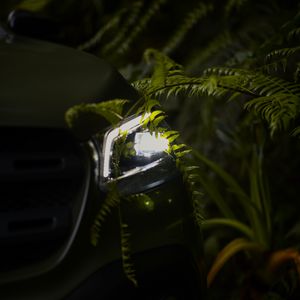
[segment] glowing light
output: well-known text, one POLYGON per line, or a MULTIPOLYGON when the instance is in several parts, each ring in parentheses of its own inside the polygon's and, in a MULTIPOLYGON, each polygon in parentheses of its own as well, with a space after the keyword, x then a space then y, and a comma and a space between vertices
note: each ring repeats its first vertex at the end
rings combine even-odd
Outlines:
POLYGON ((150 200, 146 200, 144 201, 145 209, 149 211, 153 211, 155 206, 154 201, 150 200))
POLYGON ((147 113, 144 117, 140 116, 137 117, 130 120, 118 127, 107 132, 104 139, 103 154, 102 153, 103 156, 102 175, 104 178, 108 178, 110 171, 110 159, 112 154, 113 144, 116 139, 120 136, 120 133, 125 132, 131 133, 133 131, 137 128, 141 126, 142 121, 146 119, 151 115, 147 113))
POLYGON ((169 146, 169 143, 167 139, 163 137, 159 134, 155 135, 155 133, 145 132, 140 132, 135 134, 134 146, 135 152, 136 150, 136 155, 149 157, 157 153, 163 152, 168 150, 169 146))

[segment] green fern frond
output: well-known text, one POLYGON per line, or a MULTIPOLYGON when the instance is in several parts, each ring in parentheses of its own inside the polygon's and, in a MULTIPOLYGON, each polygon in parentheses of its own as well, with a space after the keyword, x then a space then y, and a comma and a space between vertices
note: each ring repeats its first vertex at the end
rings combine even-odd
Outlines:
POLYGON ((122 17, 126 10, 124 9, 122 9, 117 13, 102 27, 96 32, 92 38, 82 44, 77 47, 80 50, 84 50, 82 51, 88 50, 95 47, 100 44, 104 35, 119 24, 122 17))
POLYGON ((191 148, 189 147, 185 144, 176 144, 171 146, 171 151, 175 156, 177 160, 177 161, 182 158, 186 156, 188 154, 192 152, 191 148))
POLYGON ((122 120, 122 113, 124 105, 129 102, 129 100, 121 99, 112 100, 98 103, 85 103, 74 106, 67 110, 65 114, 65 119, 67 124, 70 128, 74 128, 79 120, 84 118, 88 119, 91 115, 98 116, 102 117, 112 124, 115 124, 122 120))
POLYGON ((288 40, 291 40, 296 37, 300 34, 300 27, 299 27, 292 29, 288 34, 288 40))
POLYGON ((179 159, 178 158, 176 163, 177 167, 182 175, 183 180, 191 196, 193 211, 194 218, 199 227, 201 227, 202 222, 206 219, 203 204, 203 200, 204 194, 198 184, 198 180, 197 173, 200 167, 192 165, 183 157, 179 159))
POLYGON ((275 61, 268 62, 263 65, 255 70, 259 71, 266 72, 266 73, 271 74, 275 71, 275 72, 279 72, 281 70, 284 72, 286 72, 288 62, 287 58, 280 58, 282 59, 278 59, 275 61))
POLYGON ((154 68, 153 73, 151 79, 151 84, 153 87, 157 87, 164 86, 166 82, 167 77, 175 76, 179 75, 183 75, 183 67, 174 61, 164 54, 157 50, 153 49, 147 49, 144 53, 144 57, 147 63, 154 63, 154 68))
POLYGON ((286 70, 288 59, 300 50, 300 47, 288 47, 290 48, 285 48, 273 50, 273 51, 266 55, 266 62, 268 62, 259 69, 261 69, 265 70, 269 73, 273 71, 273 70, 277 72, 281 67, 283 71, 287 71, 286 70))
POLYGON ((219 80, 219 84, 225 88, 232 89, 234 90, 252 94, 252 96, 268 96, 276 94, 289 94, 292 96, 300 96, 300 85, 298 84, 292 83, 286 80, 273 76, 266 75, 262 73, 258 72, 249 71, 245 69, 244 70, 227 68, 211 68, 206 70, 205 74, 215 74, 221 76, 217 79, 219 80))
POLYGON ((293 32, 295 28, 298 28, 300 24, 300 16, 299 11, 294 17, 284 24, 270 37, 265 40, 265 42, 261 45, 259 49, 260 53, 264 54, 269 52, 281 45, 285 45, 287 38, 292 38, 292 33, 290 32, 293 32))
POLYGON ((137 21, 142 9, 144 2, 139 0, 133 3, 130 8, 127 9, 129 12, 124 23, 118 31, 114 38, 104 46, 101 52, 105 55, 109 54, 111 51, 115 51, 116 48, 126 39, 126 35, 128 35, 128 34, 137 21))
MULTIPOLYGON (((205 81, 203 82, 201 86, 199 86, 198 90, 202 91, 203 94, 207 94, 209 96, 221 97, 222 96, 228 92, 228 90, 220 86, 220 82, 218 78, 218 77, 212 75, 212 76, 207 77, 205 81)), ((196 89, 194 92, 192 86, 192 91, 191 95, 193 95, 193 93, 196 93, 196 89)))
POLYGON ((291 134, 293 134, 291 135, 299 138, 300 138, 300 126, 297 127, 293 130, 291 134))
POLYGON ((243 75, 247 74, 247 70, 243 69, 234 68, 222 67, 212 67, 204 70, 203 74, 206 75, 216 75, 220 76, 243 75))
POLYGON ((224 94, 227 91, 218 85, 216 86, 215 78, 211 77, 201 77, 197 78, 189 77, 179 75, 175 75, 177 76, 166 77, 163 83, 152 85, 151 83, 143 92, 148 96, 159 97, 164 95, 164 99, 168 99, 172 95, 176 96, 181 93, 185 94, 189 96, 200 95, 216 95, 216 96, 224 94))
POLYGON ((225 10, 224 8, 225 14, 227 16, 229 16, 231 12, 235 9, 236 10, 240 9, 247 1, 248 0, 228 0, 225 6, 225 10))
POLYGON ((204 210, 205 210, 203 203, 204 194, 203 192, 196 189, 197 188, 192 188, 192 200, 193 212, 194 218, 199 227, 202 228, 202 224, 203 222, 206 218, 204 210))
POLYGON ((285 48, 279 49, 273 50, 273 51, 266 55, 266 60, 272 60, 278 58, 287 58, 292 55, 299 51, 300 50, 300 46, 298 47, 285 48))
MULTIPOLYGON (((291 121, 295 119, 299 113, 299 109, 300 85, 274 76, 270 76, 259 72, 249 71, 245 69, 227 68, 210 68, 205 71, 205 76, 195 78, 185 76, 181 69, 178 74, 174 74, 168 70, 177 64, 174 61, 166 59, 166 56, 155 50, 150 49, 147 54, 155 57, 157 63, 156 72, 152 81, 147 81, 148 87, 143 87, 148 96, 153 96, 158 97, 164 94, 166 98, 182 92, 190 96, 199 96, 203 95, 222 96, 229 92, 250 95, 255 98, 246 103, 245 108, 257 111, 259 115, 269 123, 272 137, 277 130, 287 129, 291 121)), ((293 53, 288 50, 282 54, 293 53)))
POLYGON ((144 30, 148 23, 151 19, 159 10, 161 6, 165 4, 168 0, 154 0, 144 14, 138 21, 132 29, 126 39, 120 43, 118 48, 117 53, 122 54, 129 49, 132 43, 143 30, 144 30))
POLYGON ((120 226, 121 242, 121 246, 122 262, 123 270, 126 276, 134 285, 135 287, 139 286, 136 278, 136 274, 132 261, 131 255, 130 238, 130 234, 128 230, 128 225, 124 223, 120 220, 120 226))
POLYGON ((245 104, 245 108, 249 110, 253 110, 259 114, 264 119, 268 122, 270 129, 271 136, 273 136, 276 131, 285 129, 285 130, 289 127, 290 123, 294 120, 299 113, 299 98, 295 96, 288 94, 281 94, 277 93, 272 95, 261 97, 256 98, 249 101, 245 104))
POLYGON ((176 131, 170 130, 172 131, 165 131, 162 136, 163 137, 167 139, 168 139, 169 143, 170 144, 171 144, 176 140, 178 139, 180 135, 178 131, 176 131))
POLYGON ((104 223, 109 215, 111 214, 112 210, 120 205, 120 197, 116 184, 112 183, 109 187, 109 190, 105 199, 99 211, 96 216, 93 224, 91 228, 91 243, 95 246, 97 245, 100 237, 100 232, 104 223))
POLYGON ((297 84, 299 82, 300 72, 300 64, 299 61, 296 65, 296 70, 295 70, 293 75, 294 79, 294 80, 297 84))
POLYGON ((167 117, 164 111, 160 110, 155 110, 151 112, 148 117, 142 120, 142 126, 145 128, 150 129, 148 130, 152 133, 158 134, 161 121, 162 122, 167 117))
POLYGON ((259 73, 254 73, 252 76, 250 73, 250 78, 249 89, 251 90, 259 96, 270 96, 276 94, 288 94, 292 96, 300 96, 300 85, 298 84, 292 83, 283 79, 273 76, 263 75, 265 74, 259 73))
MULTIPOLYGON (((182 92, 190 95, 190 96, 207 94, 205 95, 222 96, 232 87, 228 85, 227 87, 220 84, 219 80, 216 76, 211 76, 195 78, 185 76, 182 66, 178 64, 157 50, 149 49, 145 51, 144 57, 147 61, 154 60, 155 64, 153 74, 151 80, 147 79, 135 83, 135 87, 141 90, 145 95, 158 97, 164 93, 168 99, 171 95, 176 95, 182 92)), ((243 70, 224 68, 215 68, 206 70, 206 73, 217 73, 218 75, 229 74, 235 74, 235 75, 246 72, 243 70)), ((240 87, 240 81, 235 85, 240 87)), ((235 77, 236 80, 241 77, 235 77)))
POLYGON ((200 2, 197 6, 190 11, 181 23, 179 27, 171 37, 164 47, 162 51, 164 53, 168 54, 181 44, 187 34, 195 25, 201 19, 207 16, 208 13, 212 11, 214 7, 213 6, 212 4, 206 4, 202 2, 200 2))
POLYGON ((130 84, 142 94, 145 94, 151 85, 151 78, 145 78, 143 79, 134 81, 134 82, 130 84))

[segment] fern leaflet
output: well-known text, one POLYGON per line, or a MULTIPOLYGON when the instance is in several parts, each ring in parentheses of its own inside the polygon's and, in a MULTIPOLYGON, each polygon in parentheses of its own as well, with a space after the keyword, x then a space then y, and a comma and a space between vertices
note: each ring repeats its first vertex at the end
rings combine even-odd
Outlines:
POLYGON ((99 44, 100 44, 103 37, 107 32, 113 28, 115 28, 119 23, 121 18, 125 11, 123 8, 120 12, 115 15, 102 27, 96 32, 92 38, 82 44, 77 47, 80 50, 88 50, 95 47, 99 44))
POLYGON ((136 278, 136 274, 132 261, 131 254, 130 239, 130 235, 128 231, 128 225, 122 222, 120 207, 119 206, 120 224, 121 244, 122 261, 123 269, 124 272, 126 276, 134 285, 135 287, 139 286, 136 278))
POLYGON ((294 120, 299 112, 299 98, 288 94, 277 94, 275 95, 265 96, 256 98, 249 101, 245 104, 245 108, 249 110, 253 110, 257 112, 264 119, 268 122, 270 129, 271 136, 273 136, 276 131, 285 129, 286 130, 289 126, 291 121, 294 120))
POLYGON ((112 183, 109 188, 109 191, 102 205, 102 206, 96 216, 93 224, 91 228, 91 243, 95 246, 97 245, 100 237, 100 232, 102 228, 103 224, 106 220, 106 219, 111 213, 113 208, 119 207, 120 203, 120 195, 119 195, 117 187, 115 183, 112 183))
POLYGON ((78 120, 78 119, 84 117, 86 114, 90 116, 91 114, 100 116, 104 118, 112 124, 115 124, 122 120, 122 113, 124 105, 129 102, 128 100, 122 99, 117 99, 98 103, 94 103, 82 104, 76 105, 67 110, 65 117, 68 127, 73 128, 78 120))
POLYGON ((143 1, 137 1, 132 4, 129 15, 126 19, 125 23, 122 26, 115 37, 113 38, 111 42, 104 46, 101 52, 105 55, 109 54, 110 52, 115 50, 118 45, 123 43, 122 42, 126 39, 126 34, 129 34, 128 33, 137 20, 143 6, 143 1))
POLYGON ((139 19, 139 21, 134 27, 131 31, 126 39, 120 43, 117 53, 121 54, 128 50, 130 47, 132 43, 136 38, 144 29, 153 16, 155 15, 162 5, 166 3, 169 0, 154 0, 143 16, 139 19))

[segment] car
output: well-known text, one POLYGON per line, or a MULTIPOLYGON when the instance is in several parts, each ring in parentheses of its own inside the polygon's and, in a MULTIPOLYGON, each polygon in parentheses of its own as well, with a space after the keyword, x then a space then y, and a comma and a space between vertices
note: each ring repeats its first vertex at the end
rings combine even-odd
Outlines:
MULTIPOLYGON (((0 290, 1 300, 40 300, 117 299, 123 297, 127 299, 203 299, 205 295, 205 272, 200 231, 194 223, 185 185, 174 163, 170 161, 162 167, 159 161, 154 168, 142 168, 149 165, 143 161, 134 174, 120 180, 124 195, 144 194, 148 196, 146 201, 139 197, 131 201, 121 201, 122 217, 126 222, 130 236, 130 253, 139 287, 134 286, 125 275, 122 266, 119 219, 117 211, 112 211, 103 225, 97 247, 90 243, 90 231, 96 216, 106 196, 104 167, 113 147, 108 140, 114 129, 103 121, 87 119, 87 127, 97 124, 99 131, 88 136, 76 135, 65 123, 65 112, 74 105, 100 102, 113 99, 129 99, 135 102, 139 97, 138 92, 106 61, 90 54, 62 45, 17 34, 3 26, 0 31, 0 130, 1 134, 0 151, 0 183, 1 189, 0 212, 0 290), (109 150, 107 155, 104 150, 106 146, 109 150)), ((137 119, 134 115, 119 126, 137 119)), ((135 168, 136 160, 131 160, 131 169, 135 168)))

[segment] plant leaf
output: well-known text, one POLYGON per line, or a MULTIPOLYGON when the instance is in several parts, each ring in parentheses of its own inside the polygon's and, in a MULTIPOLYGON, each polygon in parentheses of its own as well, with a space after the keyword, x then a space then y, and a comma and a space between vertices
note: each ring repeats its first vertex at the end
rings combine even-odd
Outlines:
POLYGON ((259 252, 263 251, 263 250, 259 244, 255 243, 243 238, 239 238, 232 241, 228 244, 220 251, 208 273, 207 278, 207 286, 210 287, 213 281, 226 262, 228 262, 230 258, 234 256, 236 254, 241 251, 249 250, 252 251, 259 252))

